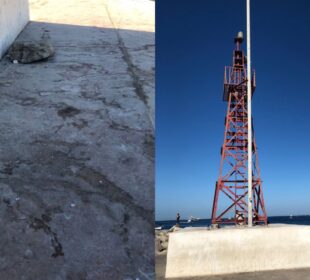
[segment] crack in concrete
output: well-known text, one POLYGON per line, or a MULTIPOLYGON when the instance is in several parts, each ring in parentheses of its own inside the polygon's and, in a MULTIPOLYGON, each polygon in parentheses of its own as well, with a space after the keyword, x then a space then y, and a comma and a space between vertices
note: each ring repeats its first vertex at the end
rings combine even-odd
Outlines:
POLYGON ((138 97, 145 105, 148 109, 148 116, 150 121, 152 125, 153 131, 154 129, 154 125, 152 119, 150 115, 148 103, 148 97, 144 91, 143 87, 143 83, 139 77, 139 70, 134 64, 122 38, 118 30, 118 29, 114 23, 107 5, 105 3, 105 8, 108 15, 109 19, 113 26, 118 40, 118 46, 122 54, 123 59, 127 66, 128 72, 132 79, 132 83, 135 90, 135 92, 138 97))
POLYGON ((59 242, 58 237, 56 232, 52 231, 51 227, 47 223, 51 221, 51 218, 47 215, 43 214, 42 213, 41 218, 33 217, 29 227, 33 228, 35 231, 39 230, 43 230, 46 234, 50 236, 51 243, 54 250, 53 254, 51 256, 55 258, 59 257, 60 256, 64 256, 63 248, 61 243, 59 242))
POLYGON ((126 208, 131 209, 148 222, 148 223, 153 225, 153 211, 146 209, 135 203, 134 198, 128 193, 111 181, 104 175, 88 167, 84 167, 78 172, 77 176, 79 177, 100 191, 101 192, 89 192, 94 193, 102 195, 111 201, 123 204, 126 208))
MULTIPOLYGON (((70 189, 79 196, 84 203, 88 203, 89 201, 88 196, 96 195, 101 196, 114 203, 120 203, 127 209, 127 213, 133 212, 146 221, 149 225, 149 229, 153 234, 153 225, 154 215, 153 211, 144 208, 136 203, 131 195, 111 181, 105 176, 89 167, 83 166, 83 164, 79 164, 80 170, 75 174, 75 178, 79 178, 86 183, 93 187, 95 190, 84 189, 80 186, 67 180, 46 178, 42 179, 38 178, 24 178, 23 180, 16 178, 10 180, 12 186, 17 185, 22 182, 25 183, 33 184, 34 180, 40 187, 40 190, 49 192, 56 191, 58 192, 62 190, 58 186, 55 190, 49 187, 44 188, 43 186, 48 186, 48 182, 54 185, 61 185, 66 191, 70 189)), ((13 189, 17 192, 25 199, 27 197, 37 204, 38 208, 47 209, 47 206, 38 195, 28 189, 13 189)), ((24 215, 28 216, 29 214, 20 212, 24 215)), ((129 220, 128 216, 125 220, 125 222, 129 220)))

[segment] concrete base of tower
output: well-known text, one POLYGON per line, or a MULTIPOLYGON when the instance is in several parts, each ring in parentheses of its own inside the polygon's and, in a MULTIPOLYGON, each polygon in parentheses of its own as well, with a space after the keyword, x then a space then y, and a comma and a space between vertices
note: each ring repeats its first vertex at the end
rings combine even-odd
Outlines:
POLYGON ((265 226, 256 226, 251 228, 243 227, 228 227, 219 229, 197 228, 188 228, 175 232, 169 234, 169 241, 166 270, 166 278, 193 277, 213 275, 260 271, 284 269, 305 268, 310 266, 310 226, 290 225, 275 225, 265 226))

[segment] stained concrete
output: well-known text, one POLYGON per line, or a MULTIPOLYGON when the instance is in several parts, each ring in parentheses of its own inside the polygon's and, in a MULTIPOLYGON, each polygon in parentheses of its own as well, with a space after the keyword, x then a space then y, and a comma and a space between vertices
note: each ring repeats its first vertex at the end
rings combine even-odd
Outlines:
POLYGON ((148 0, 70 0, 63 1, 61 0, 29 0, 31 5, 30 14, 30 19, 37 22, 46 22, 58 24, 66 24, 80 26, 88 26, 109 28, 114 30, 119 44, 119 48, 126 59, 130 55, 130 60, 125 62, 129 65, 130 74, 134 77, 138 76, 141 83, 136 83, 137 93, 144 98, 142 94, 139 93, 141 85, 149 110, 149 115, 154 128, 155 122, 155 106, 154 89, 155 85, 154 80, 155 65, 154 61, 155 53, 155 40, 154 36, 155 28, 155 2, 148 0), (139 32, 142 36, 136 36, 139 32))
POLYGON ((169 240, 166 273, 166 278, 188 277, 192 277, 238 273, 272 270, 306 268, 310 268, 310 226, 292 225, 273 225, 271 226, 256 226, 251 228, 245 227, 230 227, 212 230, 205 228, 190 228, 171 233, 169 235, 169 240))
POLYGON ((0 59, 12 43, 23 29, 29 20, 29 15, 28 0, 0 0, 0 59))
MULTIPOLYGON (((237 274, 231 274, 212 276, 195 277, 177 278, 172 278, 175 280, 310 280, 310 268, 305 268, 303 269, 279 270, 271 271, 257 272, 237 274)), ((165 278, 166 258, 167 254, 156 254, 156 280, 163 280, 167 278, 165 278)))
MULTIPOLYGON (((154 33, 149 30, 120 29, 115 27, 113 13, 108 14, 109 8, 116 10, 121 1, 110 2, 103 0, 47 1, 31 0, 32 21, 17 40, 37 41, 44 33, 48 34, 55 49, 55 56, 45 61, 31 64, 13 64, 5 57, 0 64, 0 224, 0 279, 47 279, 154 279, 154 103, 154 33), (58 2, 57 10, 49 9, 49 5, 58 2), (90 10, 97 10, 104 7, 97 14, 91 15, 90 10), (36 20, 35 14, 40 14, 40 19, 36 20), (50 19, 58 18, 58 24, 50 19)), ((150 2, 153 6, 146 5, 148 14, 154 13, 154 4, 151 0, 132 1, 137 6, 145 1, 150 2)))

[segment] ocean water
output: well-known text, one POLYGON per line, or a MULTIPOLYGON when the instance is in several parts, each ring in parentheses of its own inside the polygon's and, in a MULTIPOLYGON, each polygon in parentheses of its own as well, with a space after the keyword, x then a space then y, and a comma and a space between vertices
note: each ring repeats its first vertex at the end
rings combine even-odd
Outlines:
MULTIPOLYGON (((301 215, 297 216, 280 216, 268 217, 269 224, 289 224, 306 225, 310 225, 310 215, 301 215)), ((189 223, 188 222, 187 220, 180 220, 180 227, 184 228, 185 227, 205 227, 210 226, 212 220, 208 219, 201 219, 201 220, 189 223)), ((169 229, 176 224, 176 220, 168 220, 166 221, 156 221, 155 224, 156 227, 160 227, 163 229, 169 229)))

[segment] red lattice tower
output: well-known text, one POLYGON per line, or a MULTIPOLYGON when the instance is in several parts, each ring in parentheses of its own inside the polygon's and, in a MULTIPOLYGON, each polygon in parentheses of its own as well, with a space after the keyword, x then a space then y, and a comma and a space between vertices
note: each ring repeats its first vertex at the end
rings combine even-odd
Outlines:
MULTIPOLYGON (((243 38, 242 33, 239 33, 235 40, 235 49, 233 52, 233 66, 226 66, 224 73, 224 89, 223 100, 228 102, 227 113, 225 120, 225 126, 224 143, 221 149, 221 161, 219 177, 216 183, 212 214, 212 224, 246 224, 248 213, 247 196, 248 192, 247 159, 248 155, 247 148, 247 85, 246 57, 244 53, 240 48, 243 38)), ((263 223, 267 224, 267 216, 264 203, 258 158, 253 126, 252 127, 253 136, 252 151, 252 176, 253 198, 253 224, 263 223)), ((256 86, 255 72, 253 70, 252 81, 252 95, 256 86)))

